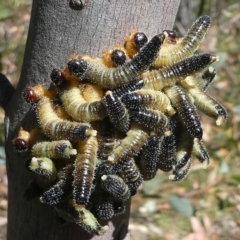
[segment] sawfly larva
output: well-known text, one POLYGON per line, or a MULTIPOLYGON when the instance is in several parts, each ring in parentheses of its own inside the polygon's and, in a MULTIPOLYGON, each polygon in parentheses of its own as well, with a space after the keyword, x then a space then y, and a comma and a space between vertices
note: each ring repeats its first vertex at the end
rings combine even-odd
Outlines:
POLYGON ((81 59, 74 59, 68 62, 68 67, 70 72, 81 80, 85 79, 89 79, 91 82, 95 83, 104 88, 110 89, 114 89, 122 85, 130 82, 139 77, 142 72, 146 70, 150 66, 157 56, 164 38, 163 34, 154 37, 141 49, 139 53, 135 55, 132 59, 121 66, 114 68, 109 68, 99 61, 86 56, 85 58, 81 59))
POLYGON ((32 156, 37 157, 57 158, 70 158, 71 155, 75 155, 77 154, 77 150, 72 148, 72 144, 67 140, 60 140, 58 141, 54 141, 48 142, 50 141, 44 142, 40 142, 33 145, 32 150, 32 156))
POLYGON ((107 113, 108 116, 111 122, 115 128, 122 132, 127 132, 127 131, 129 128, 130 121, 129 119, 129 115, 128 111, 125 106, 118 97, 111 92, 112 91, 107 91, 103 100, 107 113))
POLYGON ((77 151, 78 149, 78 153, 74 164, 75 168, 73 173, 74 177, 73 186, 73 197, 77 204, 80 204, 85 205, 88 203, 90 196, 92 188, 94 176, 95 176, 95 171, 97 159, 98 142, 96 136, 92 136, 87 139, 82 141, 79 141, 77 151))
POLYGON ((101 187, 112 196, 115 200, 122 201, 127 201, 130 197, 131 194, 127 184, 124 182, 122 178, 116 175, 103 175, 101 178, 101 187))

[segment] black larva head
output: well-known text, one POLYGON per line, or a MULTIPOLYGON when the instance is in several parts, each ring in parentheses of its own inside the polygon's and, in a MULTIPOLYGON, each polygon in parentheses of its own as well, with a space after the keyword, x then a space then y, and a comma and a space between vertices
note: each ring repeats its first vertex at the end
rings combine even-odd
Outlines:
POLYGON ((134 40, 136 47, 138 51, 147 43, 148 39, 146 35, 142 32, 137 32, 134 36, 134 40))
POLYGON ((124 51, 117 49, 113 51, 111 55, 111 59, 115 66, 119 66, 124 64, 126 61, 126 53, 125 55, 124 51))
POLYGON ((53 69, 50 75, 50 77, 52 81, 55 85, 61 85, 64 79, 63 80, 63 75, 61 70, 57 69, 53 69))
POLYGON ((70 72, 71 73, 76 76, 79 77, 83 77, 83 76, 85 73, 88 67, 88 65, 87 61, 86 61, 82 59, 74 59, 70 61, 69 61, 67 65, 68 65, 68 68, 70 72))

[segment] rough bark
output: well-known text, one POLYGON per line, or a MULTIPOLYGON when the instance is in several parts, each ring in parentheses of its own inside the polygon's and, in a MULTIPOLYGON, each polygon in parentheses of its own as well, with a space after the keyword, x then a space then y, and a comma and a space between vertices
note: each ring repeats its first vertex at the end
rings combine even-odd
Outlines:
POLYGON ((129 208, 126 214, 115 219, 109 223, 110 229, 104 236, 93 238, 84 232, 81 228, 71 222, 61 226, 54 221, 53 208, 42 204, 36 199, 28 202, 24 200, 23 195, 24 189, 33 177, 26 169, 24 162, 27 156, 13 151, 11 141, 16 136, 20 126, 28 130, 35 124, 32 120, 34 114, 29 104, 25 103, 22 94, 23 89, 27 86, 43 83, 48 87, 50 83, 49 74, 54 67, 61 68, 65 66, 70 55, 74 50, 82 54, 87 53, 93 56, 101 56, 102 50, 112 47, 117 43, 123 43, 122 40, 134 28, 142 30, 149 36, 159 33, 164 29, 171 29, 173 25, 180 0, 165 0, 159 1, 153 0, 115 1, 97 0, 99 1, 88 0, 82 10, 78 11, 71 9, 67 0, 34 0, 32 8, 31 19, 23 67, 20 80, 14 95, 6 108, 6 144, 7 166, 9 185, 8 240, 41 240, 46 239, 50 240, 99 239, 127 239, 127 230, 129 215, 129 208))

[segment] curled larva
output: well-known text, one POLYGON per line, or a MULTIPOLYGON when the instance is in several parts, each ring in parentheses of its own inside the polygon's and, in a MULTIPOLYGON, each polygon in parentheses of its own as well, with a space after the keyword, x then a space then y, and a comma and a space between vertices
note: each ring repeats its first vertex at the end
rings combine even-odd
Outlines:
POLYGON ((207 168, 208 165, 210 161, 209 159, 209 155, 206 148, 205 147, 202 140, 195 138, 194 141, 193 147, 192 154, 196 156, 201 163, 203 163, 203 167, 204 169, 207 168))
POLYGON ((126 137, 122 139, 121 143, 115 148, 113 153, 108 157, 108 161, 112 164, 117 164, 119 160, 120 160, 126 157, 132 157, 138 154, 138 153, 145 144, 149 135, 149 131, 143 127, 137 124, 132 124, 131 128, 130 129, 127 133, 126 137))
POLYGON ((122 96, 121 100, 125 105, 127 108, 132 109, 137 109, 143 106, 147 108, 150 108, 154 110, 158 110, 162 112, 166 112, 168 115, 172 115, 176 113, 175 109, 171 106, 171 103, 169 99, 163 92, 151 90, 149 89, 143 89, 141 90, 137 90, 131 93, 126 94, 122 96))
POLYGON ((58 141, 54 141, 48 142, 50 141, 44 142, 40 142, 33 145, 32 150, 32 156, 37 157, 59 158, 70 158, 71 155, 75 155, 77 154, 77 150, 72 148, 72 144, 67 140, 60 140, 58 141))
POLYGON ((77 204, 80 204, 85 205, 88 203, 90 196, 92 188, 95 171, 97 159, 98 142, 96 136, 92 136, 87 139, 82 141, 79 141, 77 151, 78 149, 78 153, 74 164, 75 168, 73 173, 74 177, 73 186, 73 197, 77 204))
POLYGON ((144 84, 144 81, 141 79, 136 79, 127 84, 125 84, 120 87, 113 90, 112 93, 118 97, 122 97, 125 94, 130 93, 134 91, 142 88, 144 84))
POLYGON ((37 141, 41 135, 39 130, 40 129, 36 128, 33 129, 29 132, 25 130, 21 127, 18 133, 18 136, 12 140, 12 144, 15 150, 19 152, 24 152, 28 150, 32 147, 33 143, 37 141))
POLYGON ((101 226, 96 219, 93 214, 81 205, 76 204, 74 200, 73 199, 69 199, 64 202, 65 203, 58 204, 55 208, 59 216, 67 220, 75 223, 80 226, 90 234, 95 235, 102 235, 108 230, 108 226, 101 226))
POLYGON ((194 104, 197 108, 199 110, 209 116, 215 119, 217 125, 221 125, 226 122, 228 115, 224 107, 213 98, 196 86, 194 86, 194 79, 192 78, 185 79, 190 86, 191 87, 187 87, 187 90, 193 98, 194 100, 194 104))
POLYGON ((177 109, 178 113, 186 126, 189 133, 194 137, 201 139, 203 133, 200 121, 199 116, 195 107, 186 90, 179 86, 176 85, 169 88, 165 88, 164 91, 171 101, 174 108, 177 109))
POLYGON ((73 168, 73 164, 67 164, 62 170, 58 172, 58 179, 57 183, 53 185, 50 189, 44 192, 40 198, 40 201, 43 203, 50 205, 55 205, 63 201, 67 194, 69 194, 69 190, 68 190, 72 183, 73 179, 73 174, 72 176, 73 168))
POLYGON ((131 194, 127 184, 124 182, 122 178, 116 175, 103 175, 101 178, 101 187, 112 196, 115 200, 122 201, 127 201, 130 197, 131 194))
MULTIPOLYGON (((94 91, 92 87, 89 94, 89 88, 85 83, 81 90, 79 87, 79 81, 75 79, 69 80, 65 80, 63 72, 60 77, 61 80, 58 79, 58 76, 52 78, 52 73, 51 75, 53 82, 58 86, 59 90, 60 98, 65 110, 74 120, 84 122, 89 122, 103 119, 106 115, 105 108, 103 104, 100 100, 101 98, 95 100, 97 94, 90 94, 94 91), (89 96, 93 95, 91 99, 88 97, 88 101, 85 100, 83 93, 85 96, 89 96), (84 93, 88 89, 88 94, 84 93)), ((52 69, 55 74, 56 69, 52 69)))
POLYGON ((130 121, 129 119, 129 115, 128 111, 125 106, 118 97, 111 92, 112 91, 107 91, 103 100, 107 113, 108 116, 111 122, 115 128, 122 132, 127 132, 127 131, 129 128, 130 121))
MULTIPOLYGON (((185 37, 181 39, 181 41, 175 44, 169 43, 171 44, 163 43, 163 44, 160 52, 158 57, 155 61, 153 65, 154 68, 159 68, 164 66, 168 66, 172 64, 182 60, 190 56, 195 52, 208 30, 211 24, 211 19, 209 16, 205 15, 198 18, 194 23, 187 33, 185 37)), ((167 30, 162 32, 167 35, 166 36, 168 39, 169 33, 167 30)))
POLYGON ((160 155, 161 149, 161 144, 163 137, 160 137, 156 135, 150 135, 146 144, 143 148, 140 157, 139 168, 144 180, 150 180, 155 177, 156 173, 158 169, 158 163, 160 155))
POLYGON ((131 195, 134 195, 136 192, 139 186, 142 184, 143 180, 142 176, 139 169, 134 160, 134 158, 128 158, 126 159, 122 159, 118 164, 114 166, 116 170, 116 172, 124 181, 128 186, 131 192, 131 195))
POLYGON ((61 139, 66 139, 72 141, 77 141, 85 138, 92 135, 96 135, 96 130, 90 129, 90 124, 86 123, 73 122, 59 118, 54 110, 54 106, 50 98, 43 95, 39 95, 35 92, 35 88, 26 88, 25 91, 25 99, 30 103, 34 104, 37 117, 39 126, 42 129, 43 133, 52 139, 60 140, 61 139))
POLYGON ((133 57, 148 41, 148 39, 146 35, 142 32, 136 31, 138 30, 133 30, 129 36, 125 38, 124 47, 127 53, 130 57, 133 57))
POLYGON ((131 110, 130 114, 131 118, 131 119, 157 133, 158 134, 164 135, 167 136, 171 134, 171 132, 169 129, 169 124, 168 117, 166 116, 161 112, 156 110, 148 109, 142 107, 139 109, 135 110, 131 110))
POLYGON ((206 53, 202 54, 199 54, 185 59, 170 66, 161 68, 157 70, 148 71, 141 74, 141 78, 143 79, 144 83, 143 89, 144 88, 145 89, 160 90, 174 85, 187 77, 187 76, 200 72, 207 67, 212 63, 218 59, 217 57, 206 53))
POLYGON ((52 160, 48 158, 44 157, 40 158, 33 157, 30 162, 29 167, 30 170, 41 177, 41 179, 46 180, 46 182, 54 182, 57 176, 57 172, 56 167, 52 160))
POLYGON ((110 89, 114 89, 124 84, 126 84, 139 77, 142 72, 146 70, 150 66, 157 56, 164 38, 163 34, 154 37, 141 49, 139 53, 135 55, 132 59, 121 66, 114 68, 109 68, 104 65, 101 61, 96 60, 89 57, 84 57, 81 59, 74 59, 68 62, 68 68, 71 73, 76 76, 81 80, 85 79, 89 79, 91 82, 95 83, 104 88, 110 89))

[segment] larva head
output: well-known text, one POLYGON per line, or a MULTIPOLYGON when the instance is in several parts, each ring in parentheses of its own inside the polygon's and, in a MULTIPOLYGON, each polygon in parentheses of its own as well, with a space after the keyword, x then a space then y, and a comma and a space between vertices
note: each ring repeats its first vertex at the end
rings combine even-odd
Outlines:
POLYGON ((171 30, 164 30, 163 33, 165 36, 165 40, 164 42, 172 44, 176 44, 177 42, 177 35, 175 31, 171 30))
POLYGON ((119 66, 124 64, 126 61, 126 56, 125 52, 119 49, 114 49, 116 50, 113 50, 111 55, 111 59, 115 66, 119 66))
POLYGON ((59 69, 53 69, 50 75, 50 77, 52 81, 55 85, 61 85, 64 79, 62 71, 59 69))
POLYGON ((15 138, 12 140, 13 147, 16 151, 20 152, 24 152, 28 150, 29 147, 28 142, 27 142, 23 139, 19 137, 15 138))
POLYGON ((32 104, 36 103, 39 99, 39 96, 35 90, 31 87, 27 87, 27 89, 26 87, 23 93, 24 97, 27 102, 32 104))
POLYGON ((69 61, 67 65, 68 65, 68 70, 69 68, 70 73, 76 76, 81 78, 81 76, 82 78, 87 70, 88 66, 88 65, 87 61, 86 61, 82 59, 74 59, 70 61, 69 61))
POLYGON ((142 32, 138 32, 134 34, 134 41, 136 48, 138 51, 147 43, 148 39, 146 35, 142 32))

